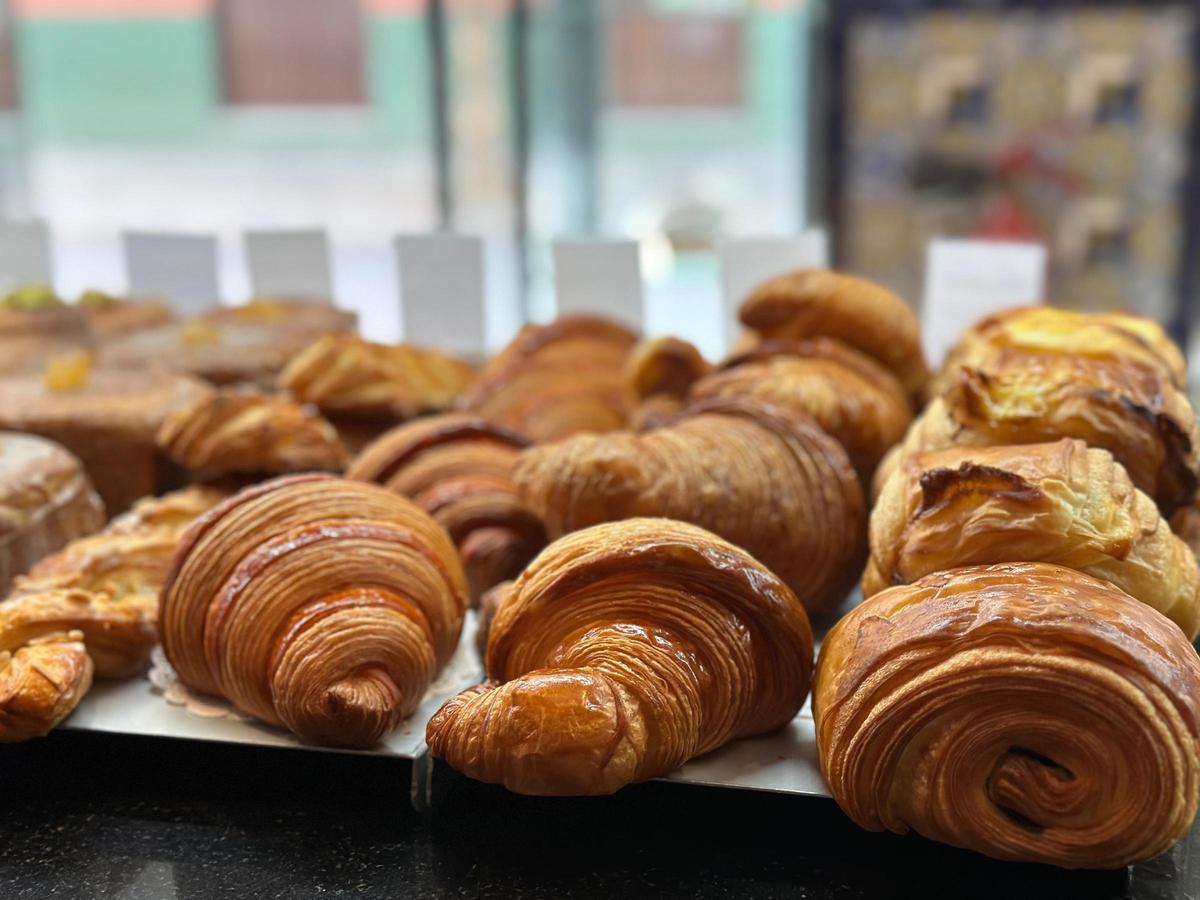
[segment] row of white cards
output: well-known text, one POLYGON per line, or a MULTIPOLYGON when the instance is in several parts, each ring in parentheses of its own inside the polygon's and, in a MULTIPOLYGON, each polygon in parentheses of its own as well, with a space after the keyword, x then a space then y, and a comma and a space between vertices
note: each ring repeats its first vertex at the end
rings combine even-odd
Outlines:
MULTIPOLYGON (((484 352, 484 242, 478 237, 436 234, 398 236, 394 243, 400 282, 401 317, 406 340, 473 355, 484 352)), ((923 314, 924 339, 932 360, 937 361, 962 328, 981 316, 1012 304, 1042 301, 1046 266, 1045 248, 1035 244, 950 240, 935 240, 929 246, 923 314)), ((560 241, 554 245, 554 277, 557 312, 598 312, 640 328, 645 301, 638 243, 631 240, 560 241)), ((125 232, 123 244, 130 295, 165 297, 181 315, 208 309, 219 295, 217 242, 215 236, 153 232, 125 232)), ((253 294, 328 302, 332 292, 329 238, 322 229, 252 230, 245 232, 246 256, 253 294)), ((737 332, 736 307, 757 284, 772 276, 801 268, 829 265, 828 238, 822 229, 810 229, 792 237, 726 240, 720 244, 722 329, 730 341, 737 332)), ((44 223, 38 221, 0 222, 0 285, 52 281, 51 237, 44 223)))

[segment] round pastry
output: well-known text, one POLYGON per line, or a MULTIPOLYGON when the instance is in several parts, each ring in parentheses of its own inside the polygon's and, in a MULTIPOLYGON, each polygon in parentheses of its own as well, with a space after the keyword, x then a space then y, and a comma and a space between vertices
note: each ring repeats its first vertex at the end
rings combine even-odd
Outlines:
POLYGON ((136 300, 118 297, 96 289, 90 289, 83 292, 78 299, 78 307, 84 313, 93 332, 102 340, 146 329, 165 325, 173 321, 174 317, 169 307, 163 301, 150 299, 136 300))
POLYGON ((91 348, 94 344, 94 335, 83 312, 62 302, 48 285, 31 284, 15 289, 0 297, 0 375, 40 372, 51 359, 91 348))

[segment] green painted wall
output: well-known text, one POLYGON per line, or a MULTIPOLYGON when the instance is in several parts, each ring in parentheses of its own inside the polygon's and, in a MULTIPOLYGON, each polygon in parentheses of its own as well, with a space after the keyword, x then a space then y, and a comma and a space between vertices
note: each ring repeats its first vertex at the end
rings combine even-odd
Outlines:
POLYGON ((365 37, 365 72, 367 91, 384 133, 401 144, 427 142, 431 131, 431 89, 428 78, 429 64, 428 38, 423 17, 419 15, 379 16, 369 20, 365 37))

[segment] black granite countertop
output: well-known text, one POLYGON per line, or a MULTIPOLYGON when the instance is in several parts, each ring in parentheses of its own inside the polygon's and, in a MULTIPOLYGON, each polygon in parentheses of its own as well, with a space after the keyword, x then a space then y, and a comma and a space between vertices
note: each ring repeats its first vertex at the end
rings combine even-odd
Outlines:
POLYGON ((1200 835, 1196 830, 1164 858, 1121 872, 1067 872, 1046 867, 1004 864, 914 838, 864 833, 848 822, 832 802, 666 784, 637 785, 609 798, 559 800, 517 797, 497 788, 472 783, 439 766, 435 807, 421 814, 410 809, 408 764, 376 758, 59 732, 42 741, 0 748, 4 790, 0 832, 0 898, 207 898, 472 896, 584 897, 643 896, 844 898, 903 896, 991 897, 1194 898, 1200 896, 1200 835))

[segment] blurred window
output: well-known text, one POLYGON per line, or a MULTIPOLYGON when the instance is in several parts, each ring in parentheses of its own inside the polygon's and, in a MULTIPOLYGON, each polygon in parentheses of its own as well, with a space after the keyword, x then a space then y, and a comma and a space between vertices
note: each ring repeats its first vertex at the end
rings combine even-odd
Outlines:
POLYGON ((614 21, 612 31, 612 72, 615 104, 629 107, 736 107, 742 103, 742 22, 728 17, 694 16, 673 16, 669 18, 640 14, 621 16, 614 21))
POLYGON ((218 11, 226 102, 233 104, 355 105, 364 103, 362 20, 360 0, 220 0, 218 11))

